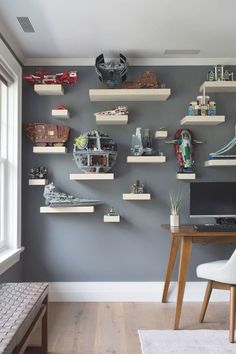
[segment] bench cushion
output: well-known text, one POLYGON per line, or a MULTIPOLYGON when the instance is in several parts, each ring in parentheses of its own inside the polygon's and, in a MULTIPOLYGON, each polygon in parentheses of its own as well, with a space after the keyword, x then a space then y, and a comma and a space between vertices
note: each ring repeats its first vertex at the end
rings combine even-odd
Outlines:
POLYGON ((40 309, 43 301, 48 293, 48 283, 4 283, 0 285, 0 354, 11 354, 16 346, 20 343, 28 330, 40 309))

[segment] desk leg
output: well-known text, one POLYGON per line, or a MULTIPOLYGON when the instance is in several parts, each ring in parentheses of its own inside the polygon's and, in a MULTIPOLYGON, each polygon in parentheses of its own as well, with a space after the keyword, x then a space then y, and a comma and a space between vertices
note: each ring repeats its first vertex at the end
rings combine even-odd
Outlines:
POLYGON ((174 329, 178 329, 179 327, 180 318, 183 300, 184 294, 187 275, 188 269, 191 253, 192 245, 192 241, 191 237, 182 237, 181 240, 181 245, 180 262, 179 267, 178 284, 177 299, 175 313, 174 325, 174 329))
POLYGON ((164 286, 162 298, 162 303, 168 302, 167 301, 167 299, 168 291, 172 275, 175 263, 178 250, 179 246, 179 240, 177 237, 173 237, 172 235, 172 241, 171 246, 168 263, 166 273, 165 283, 164 286))

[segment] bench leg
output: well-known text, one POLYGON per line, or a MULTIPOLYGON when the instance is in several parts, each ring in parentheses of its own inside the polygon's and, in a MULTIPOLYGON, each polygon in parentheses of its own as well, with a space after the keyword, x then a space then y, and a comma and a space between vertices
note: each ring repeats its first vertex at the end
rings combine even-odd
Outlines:
POLYGON ((46 307, 46 311, 42 319, 42 352, 43 354, 47 354, 48 352, 48 327, 47 323, 48 315, 48 296, 47 296, 44 301, 44 303, 46 307))

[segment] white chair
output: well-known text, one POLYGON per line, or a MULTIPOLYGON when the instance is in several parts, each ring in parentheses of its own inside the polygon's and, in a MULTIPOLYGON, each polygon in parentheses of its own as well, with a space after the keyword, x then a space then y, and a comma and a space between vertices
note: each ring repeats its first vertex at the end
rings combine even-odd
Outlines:
POLYGON ((234 342, 235 326, 236 300, 236 249, 233 254, 229 260, 223 260, 202 264, 197 267, 197 276, 208 280, 208 284, 206 290, 202 307, 200 315, 200 322, 203 322, 209 301, 211 295, 212 289, 219 289, 230 290, 230 327, 229 340, 232 344, 234 342))

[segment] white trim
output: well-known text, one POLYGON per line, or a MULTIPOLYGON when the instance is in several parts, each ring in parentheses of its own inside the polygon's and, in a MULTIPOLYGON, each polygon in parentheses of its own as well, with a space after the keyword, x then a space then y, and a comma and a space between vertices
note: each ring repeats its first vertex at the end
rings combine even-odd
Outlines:
POLYGON ((5 249, 0 252, 0 273, 6 270, 19 260, 19 253, 22 252, 21 243, 21 133, 22 119, 21 115, 22 101, 22 68, 12 54, 3 41, 0 38, 0 59, 1 61, 14 79, 14 82, 8 86, 8 101, 7 124, 7 128, 6 137, 7 141, 6 148, 6 168, 6 194, 7 202, 5 211, 6 215, 6 227, 5 231, 6 235, 5 249), (3 261, 3 268, 1 265, 3 261))
MULTIPOLYGON (((128 58, 128 62, 129 66, 210 66, 219 64, 228 65, 236 65, 236 58, 183 58, 177 57, 173 58, 167 57, 161 58, 128 58)), ((25 66, 77 66, 94 66, 95 62, 95 58, 26 58, 24 62, 25 66)), ((113 59, 115 58, 107 58, 107 61, 113 59)))
POLYGON ((23 252, 24 248, 23 247, 18 249, 13 250, 7 249, 1 252, 0 255, 0 275, 10 268, 11 267, 16 263, 18 262, 20 258, 20 254, 23 252))
MULTIPOLYGON (((54 302, 131 302, 160 302, 161 300, 164 282, 54 282, 49 284, 49 301, 54 302)), ((184 301, 191 302, 202 302, 206 286, 206 282, 187 282, 185 292, 184 301)), ((230 292, 222 290, 214 290, 210 301, 228 301, 230 292)), ((177 282, 172 282, 170 288, 168 301, 172 302, 176 301, 177 282)))
POLYGON ((25 60, 25 57, 22 50, 19 45, 14 35, 13 36, 7 28, 5 21, 0 15, 0 32, 5 40, 11 48, 12 49, 14 53, 21 62, 22 64, 25 60))

